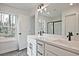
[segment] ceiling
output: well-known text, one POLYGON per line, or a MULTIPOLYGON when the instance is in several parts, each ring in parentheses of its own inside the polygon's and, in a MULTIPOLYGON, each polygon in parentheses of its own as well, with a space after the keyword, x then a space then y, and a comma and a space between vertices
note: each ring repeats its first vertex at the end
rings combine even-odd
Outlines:
POLYGON ((38 4, 32 3, 6 3, 6 5, 8 5, 22 10, 30 10, 36 7, 38 4))
MULTIPOLYGON (((58 16, 59 16, 63 13, 61 12, 67 8, 73 7, 68 4, 70 3, 49 3, 49 5, 45 8, 47 8, 46 12, 41 13, 42 15, 47 16, 53 17, 58 16), (49 14, 46 13, 49 12, 49 14)), ((4 3, 7 5, 12 7, 17 8, 21 10, 26 11, 32 14, 34 14, 36 7, 40 4, 38 3, 4 3)), ((73 4, 73 6, 75 6, 79 5, 79 4, 73 4)))
POLYGON ((19 9, 30 13, 34 13, 35 10, 37 5, 40 5, 36 3, 4 3, 5 5, 19 9))

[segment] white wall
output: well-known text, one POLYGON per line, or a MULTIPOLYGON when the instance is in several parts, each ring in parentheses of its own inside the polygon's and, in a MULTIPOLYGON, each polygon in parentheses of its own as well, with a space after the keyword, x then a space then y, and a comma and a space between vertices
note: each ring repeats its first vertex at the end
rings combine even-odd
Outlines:
POLYGON ((29 26, 30 24, 29 33, 30 35, 34 35, 35 33, 35 15, 31 16, 30 15, 29 26))
MULTIPOLYGON (((26 48, 27 46, 27 35, 31 34, 32 33, 30 32, 34 33, 33 32, 32 30, 31 32, 29 30, 32 29, 34 30, 33 24, 31 29, 31 24, 30 26, 31 22, 30 22, 32 19, 29 18, 31 17, 28 12, 29 11, 23 11, 16 8, 10 7, 11 6, 6 6, 2 4, 0 4, 0 12, 2 12, 16 15, 17 17, 17 21, 16 19, 17 23, 17 33, 15 38, 18 42, 19 43, 19 47, 16 48, 19 48, 20 50, 26 48), (19 33, 22 33, 22 35, 19 35, 19 33)), ((33 23, 35 21, 32 21, 32 22, 33 23)), ((14 45, 16 46, 16 44, 14 45)), ((10 47, 9 46, 9 48, 10 48, 10 47)))

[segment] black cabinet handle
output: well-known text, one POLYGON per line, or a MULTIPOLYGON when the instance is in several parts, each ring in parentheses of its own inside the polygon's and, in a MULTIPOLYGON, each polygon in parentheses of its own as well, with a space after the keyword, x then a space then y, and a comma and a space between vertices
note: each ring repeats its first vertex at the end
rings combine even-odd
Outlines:
POLYGON ((38 43, 37 44, 41 46, 43 45, 39 43, 38 43))
POLYGON ((31 42, 29 48, 32 49, 32 45, 31 42))
POLYGON ((38 54, 43 55, 41 52, 37 51, 37 53, 40 53, 38 54))

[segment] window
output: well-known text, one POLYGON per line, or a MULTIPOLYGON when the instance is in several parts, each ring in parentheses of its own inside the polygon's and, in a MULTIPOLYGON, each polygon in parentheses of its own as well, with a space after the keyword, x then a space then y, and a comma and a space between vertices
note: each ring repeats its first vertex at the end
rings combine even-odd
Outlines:
POLYGON ((15 36, 15 25, 16 21, 15 23, 16 17, 15 15, 14 15, 2 13, 0 13, 0 36, 4 36, 13 37, 15 36))

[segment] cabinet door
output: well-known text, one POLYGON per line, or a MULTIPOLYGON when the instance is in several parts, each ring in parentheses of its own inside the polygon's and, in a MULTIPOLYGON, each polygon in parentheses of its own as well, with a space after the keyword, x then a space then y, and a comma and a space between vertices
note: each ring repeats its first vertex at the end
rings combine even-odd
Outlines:
POLYGON ((30 56, 36 56, 36 40, 30 37, 28 37, 27 42, 27 54, 30 56))
POLYGON ((68 32, 71 32, 75 35, 78 31, 78 18, 76 13, 72 14, 65 16, 65 33, 67 36, 68 32))
POLYGON ((29 37, 27 37, 27 53, 30 57, 31 55, 31 50, 30 46, 31 42, 31 38, 29 37))
POLYGON ((34 39, 33 38, 31 42, 32 44, 32 52, 31 50, 32 56, 36 56, 36 40, 34 39))
POLYGON ((45 51, 45 56, 56 56, 56 55, 46 50, 45 51))

